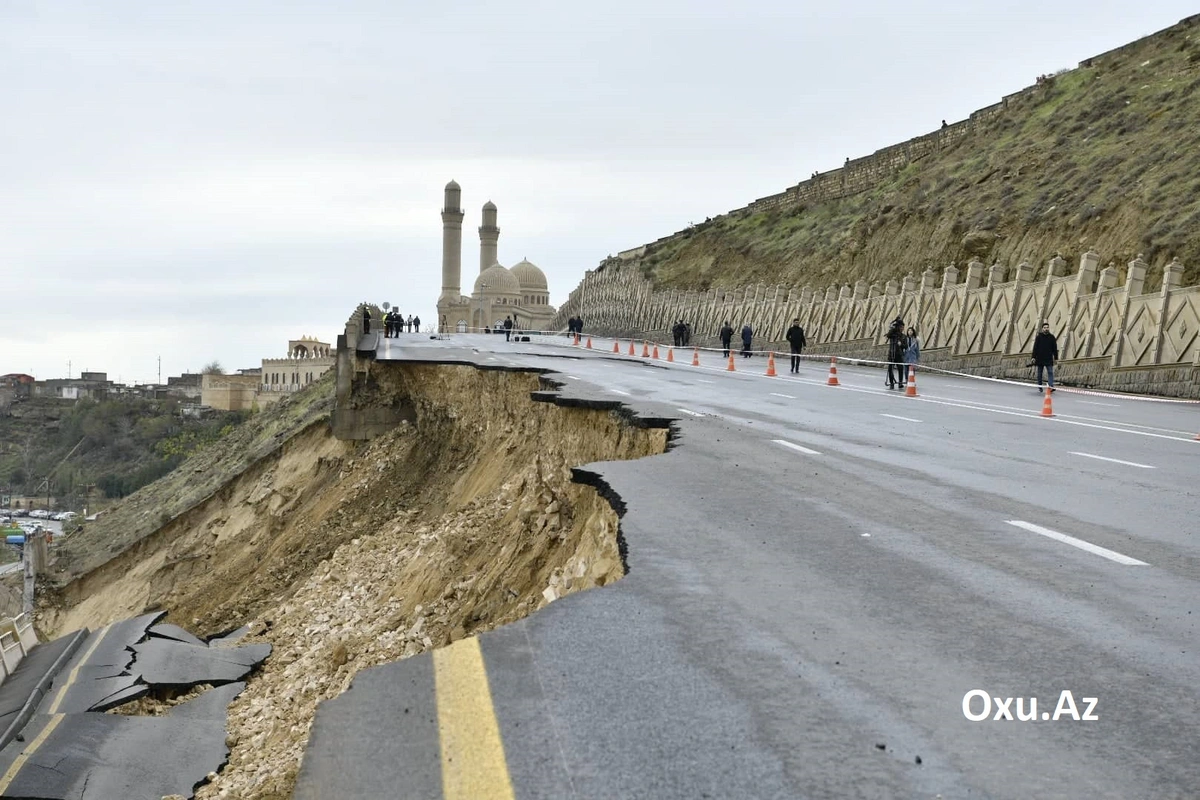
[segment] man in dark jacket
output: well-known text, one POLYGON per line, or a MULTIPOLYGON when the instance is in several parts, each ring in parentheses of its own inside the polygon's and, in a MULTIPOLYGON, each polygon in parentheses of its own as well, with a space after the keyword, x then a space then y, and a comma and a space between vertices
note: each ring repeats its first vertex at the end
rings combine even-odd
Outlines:
POLYGON ((907 345, 907 339, 904 333, 904 321, 898 317, 891 324, 885 336, 888 346, 886 383, 888 388, 904 388, 904 355, 907 345))
POLYGON ((727 320, 723 325, 719 332, 719 337, 721 341, 723 349, 723 357, 729 357, 730 353, 731 340, 733 335, 733 329, 727 320))
POLYGON ((506 341, 510 341, 513 327, 513 321, 510 316, 506 316, 506 318, 503 324, 503 328, 506 336, 506 341))
POLYGON ((798 373, 801 359, 800 358, 803 348, 806 344, 805 332, 799 323, 799 319, 795 318, 786 333, 786 339, 789 343, 791 347, 791 373, 798 373))
POLYGON ((1043 323, 1040 331, 1035 338, 1032 353, 1033 360, 1037 368, 1037 384, 1040 392, 1042 388, 1043 369, 1047 372, 1049 390, 1054 392, 1054 365, 1059 356, 1056 337, 1050 331, 1049 323, 1043 323))
POLYGON ((741 336, 743 346, 742 353, 743 357, 752 357, 752 341, 754 332, 752 326, 748 323, 742 327, 741 336))

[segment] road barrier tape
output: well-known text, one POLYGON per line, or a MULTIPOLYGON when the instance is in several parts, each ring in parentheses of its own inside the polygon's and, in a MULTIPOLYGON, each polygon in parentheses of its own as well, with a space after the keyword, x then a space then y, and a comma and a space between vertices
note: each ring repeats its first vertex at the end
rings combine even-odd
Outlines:
MULTIPOLYGON (((805 361, 828 363, 834 356, 842 365, 886 367, 890 364, 903 367, 905 362, 894 362, 832 354, 792 353, 786 349, 749 350, 752 356, 797 357, 805 361)), ((1200 405, 1200 400, 1181 398, 1166 398, 1064 386, 1060 384, 1055 387, 1056 391, 1064 393, 1134 401, 1183 405, 1200 405)), ((919 368, 925 372, 1008 385, 1027 389, 1038 386, 1029 381, 980 375, 918 364, 919 368)), ((694 354, 705 353, 719 354, 722 359, 726 358, 726 348, 705 346, 684 345, 693 349, 694 354)), ((740 356, 745 352, 737 346, 739 342, 733 341, 728 349, 729 354, 740 356)), ((645 342, 650 340, 636 339, 645 342)))
MULTIPOLYGON (((770 349, 747 351, 753 356, 776 355, 780 357, 797 357, 805 361, 826 363, 835 357, 844 365, 886 367, 890 364, 904 366, 904 362, 894 362, 832 354, 792 353, 786 350, 770 349)), ((1200 400, 1181 398, 1166 398, 1065 386, 1060 384, 1055 389, 1064 393, 1132 401, 1184 405, 1200 405, 1200 400)), ((1039 386, 1028 381, 980 375, 919 364, 920 369, 926 372, 1013 386, 1027 389, 1039 386)), ((555 331, 512 328, 512 335, 537 335, 539 343, 572 345, 576 337, 565 329, 555 331)), ((609 355, 619 355, 625 360, 631 357, 637 360, 651 360, 649 349, 649 339, 641 338, 622 337, 612 340, 617 348, 624 339, 630 341, 630 353, 626 355, 616 348, 609 355), (639 357, 633 350, 634 341, 643 342, 644 354, 639 357)), ((692 366, 696 366, 700 353, 720 353, 723 360, 727 349, 723 347, 705 347, 688 344, 694 351, 692 366)), ((727 350, 730 355, 742 356, 746 351, 738 347, 739 341, 733 340, 727 350)), ((485 329, 468 327, 466 332, 485 333, 485 329)), ((503 328, 490 330, 493 335, 503 333, 503 328)), ((721 371, 737 371, 724 367, 721 371)))

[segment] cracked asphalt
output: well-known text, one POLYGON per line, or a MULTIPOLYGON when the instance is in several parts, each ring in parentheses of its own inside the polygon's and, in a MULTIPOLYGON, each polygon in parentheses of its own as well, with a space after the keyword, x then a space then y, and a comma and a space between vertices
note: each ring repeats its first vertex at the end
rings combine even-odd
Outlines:
MULTIPOLYGON (((1043 398, 1031 388, 921 373, 917 399, 884 389, 881 371, 839 365, 840 388, 827 387, 828 362, 806 363, 798 376, 763 377, 764 359, 737 359, 734 374, 710 353, 699 368, 612 357, 610 339, 588 351, 558 343, 505 344, 500 336, 457 336, 445 340, 405 337, 380 343, 380 357, 554 370, 566 396, 595 405, 618 401, 647 416, 676 418, 677 436, 669 453, 648 459, 587 465, 622 499, 629 574, 612 585, 562 598, 527 619, 479 637, 491 706, 503 745, 504 780, 517 798, 1192 797, 1200 786, 1200 649, 1200 552, 1196 523, 1200 406, 1057 392, 1052 420, 1039 417, 1043 398)), ((321 705, 297 787, 296 798, 450 797, 438 744, 449 717, 437 700, 434 657, 427 654, 364 672, 347 694, 321 705)))
MULTIPOLYGON (((210 646, 175 625, 159 624, 165 611, 116 622, 89 634, 54 680, 19 737, 0 750, 0 797, 78 800, 159 800, 167 794, 189 796, 208 773, 219 769, 229 755, 225 742, 227 707, 246 685, 242 680, 270 653, 270 645, 210 646), (160 716, 137 716, 102 713, 157 689, 186 690, 201 683, 215 686, 160 716)), ((19 687, 0 684, 0 696, 19 687)))

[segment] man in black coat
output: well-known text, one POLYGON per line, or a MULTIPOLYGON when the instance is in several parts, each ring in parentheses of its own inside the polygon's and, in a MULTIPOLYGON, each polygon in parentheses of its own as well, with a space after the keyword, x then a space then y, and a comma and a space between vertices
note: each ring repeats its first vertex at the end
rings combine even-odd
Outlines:
POLYGON ((719 332, 719 336, 723 347, 723 357, 729 357, 730 352, 731 341, 734 331, 727 320, 723 325, 719 332))
POLYGON ((1032 353, 1032 357, 1037 369, 1037 384, 1040 392, 1042 388, 1043 369, 1047 372, 1048 383, 1051 393, 1054 389, 1054 365, 1059 356, 1056 337, 1050 331, 1049 323, 1044 322, 1034 341, 1032 353))
POLYGON ((904 321, 898 317, 891 324, 885 337, 888 343, 887 370, 886 385, 890 388, 905 388, 903 361, 904 363, 904 353, 907 346, 907 338, 904 334, 904 321))
POLYGON ((801 359, 800 356, 806 343, 806 339, 804 329, 800 326, 798 318, 795 318, 786 333, 786 339, 789 343, 791 347, 791 373, 798 373, 801 359))

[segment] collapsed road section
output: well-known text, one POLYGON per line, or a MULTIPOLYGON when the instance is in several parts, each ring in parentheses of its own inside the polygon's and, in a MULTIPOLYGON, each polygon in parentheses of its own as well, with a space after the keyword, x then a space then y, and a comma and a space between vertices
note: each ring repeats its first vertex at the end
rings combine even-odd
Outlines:
MULTIPOLYGON (((613 402, 584 404, 564 394, 537 369, 481 369, 464 358, 455 363, 367 363, 355 381, 353 400, 357 410, 398 409, 392 427, 360 442, 336 438, 327 413, 303 416, 280 404, 296 420, 292 428, 279 428, 265 411, 257 425, 272 433, 278 444, 251 461, 235 452, 180 469, 200 469, 206 493, 186 508, 170 506, 180 489, 148 486, 136 508, 173 507, 162 524, 46 597, 39 611, 46 633, 100 625, 150 609, 163 609, 202 637, 248 624, 247 641, 272 644, 273 653, 229 707, 229 765, 197 790, 197 798, 235 797, 252 800, 290 796, 318 702, 341 694, 362 669, 422 653, 519 619, 565 595, 611 583, 624 575, 617 511, 581 465, 599 461, 634 459, 665 452, 670 432, 664 421, 636 418, 613 402)), ((327 399, 313 400, 301 392, 288 403, 328 409, 327 399)), ((96 541, 87 555, 96 563, 104 545, 96 541)), ((331 383, 308 390, 332 396, 331 383)))
POLYGON ((113 623, 92 632, 59 674, 23 731, 0 751, 0 796, 8 798, 62 798, 66 800, 105 800, 111 798, 158 800, 167 795, 191 796, 195 788, 225 763, 228 755, 226 721, 228 705, 245 687, 244 679, 270 654, 270 644, 235 645, 223 639, 207 643, 177 626, 162 623, 163 611, 113 623))

